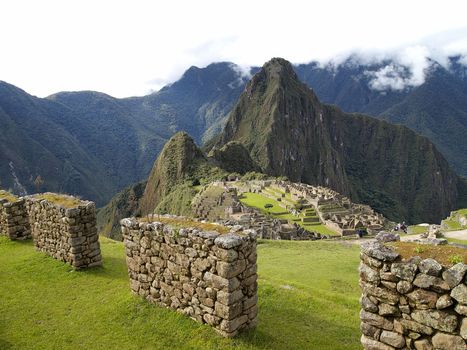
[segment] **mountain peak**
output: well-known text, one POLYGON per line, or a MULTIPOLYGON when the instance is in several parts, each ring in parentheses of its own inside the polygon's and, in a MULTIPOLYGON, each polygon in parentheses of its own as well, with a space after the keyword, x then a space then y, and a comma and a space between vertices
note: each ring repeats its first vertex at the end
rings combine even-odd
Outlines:
POLYGON ((275 57, 270 60, 264 64, 262 68, 266 74, 270 78, 279 78, 284 76, 291 77, 298 79, 296 74, 291 63, 283 58, 275 57))

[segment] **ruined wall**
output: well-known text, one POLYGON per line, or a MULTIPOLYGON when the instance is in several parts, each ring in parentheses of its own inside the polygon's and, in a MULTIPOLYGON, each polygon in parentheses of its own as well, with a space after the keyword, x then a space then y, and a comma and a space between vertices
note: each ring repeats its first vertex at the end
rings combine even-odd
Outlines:
POLYGON ((211 325, 224 336, 233 337, 241 330, 254 327, 257 322, 257 295, 256 234, 252 231, 246 231, 242 233, 221 235, 216 232, 203 232, 193 229, 174 229, 160 223, 140 223, 134 219, 123 219, 121 223, 127 258, 127 262, 131 288, 134 293, 143 296, 150 302, 178 310, 197 321, 211 325))
POLYGON ((361 318, 362 344, 365 349, 379 349, 384 350, 395 349, 466 349, 467 329, 467 288, 464 277, 467 270, 467 265, 460 263, 450 268, 444 267, 433 259, 422 260, 417 257, 407 261, 401 261, 398 253, 378 242, 364 244, 361 249, 360 284, 362 290, 360 320, 361 318))
POLYGON ((83 201, 78 206, 71 208, 66 208, 43 199, 31 197, 27 197, 26 204, 29 215, 33 240, 37 249, 57 259, 70 264, 77 269, 89 267, 98 266, 102 264, 98 232, 96 226, 96 216, 95 205, 93 202, 83 201))
POLYGON ((31 238, 30 226, 24 198, 21 198, 14 202, 11 202, 6 199, 0 199, 0 234, 8 237, 12 240, 23 240, 31 238))

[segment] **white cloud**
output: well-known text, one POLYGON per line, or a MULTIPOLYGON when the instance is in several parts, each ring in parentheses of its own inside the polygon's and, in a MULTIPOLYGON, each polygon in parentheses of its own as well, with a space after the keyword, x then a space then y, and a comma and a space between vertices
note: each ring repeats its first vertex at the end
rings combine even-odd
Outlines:
POLYGON ((467 54, 467 26, 465 22, 467 3, 463 0, 446 0, 441 4, 433 0, 394 0, 382 10, 380 2, 369 0, 346 1, 342 0, 310 1, 289 0, 285 3, 279 0, 257 1, 238 0, 234 3, 211 0, 187 1, 179 0, 164 1, 146 0, 83 0, 79 1, 45 0, 1 1, 0 42, 2 50, 0 57, 0 79, 15 84, 34 94, 45 96, 58 91, 91 89, 105 92, 115 96, 141 95, 179 78, 190 65, 204 66, 215 61, 230 61, 242 66, 261 65, 271 57, 281 56, 295 63, 304 63, 313 60, 338 62, 355 52, 369 60, 379 57, 396 56, 410 65, 412 74, 410 84, 420 82, 423 77, 423 47, 441 60, 449 53, 467 54), (404 59, 404 48, 420 47, 414 51, 407 51, 404 59))

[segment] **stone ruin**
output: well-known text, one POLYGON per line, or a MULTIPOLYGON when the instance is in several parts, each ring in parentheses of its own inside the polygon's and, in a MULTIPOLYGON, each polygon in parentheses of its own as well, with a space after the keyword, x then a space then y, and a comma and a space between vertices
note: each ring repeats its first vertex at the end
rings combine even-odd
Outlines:
POLYGON ((190 228, 176 228, 156 222, 145 222, 133 219, 122 219, 121 223, 131 288, 132 292, 145 298, 150 302, 158 305, 175 309, 197 321, 211 325, 223 336, 232 337, 242 330, 255 327, 257 323, 257 277, 256 232, 246 230, 239 233, 220 234, 214 231, 205 232, 190 228))
MULTIPOLYGON (((102 260, 98 234, 96 226, 96 212, 94 202, 88 201, 81 201, 75 206, 68 208, 42 198, 40 196, 28 196, 26 200, 26 204, 30 222, 34 244, 37 250, 41 251, 57 259, 65 262, 71 264, 74 268, 79 269, 102 265, 102 260)), ((76 200, 76 198, 70 196, 60 195, 61 197, 76 200)))
POLYGON ((20 198, 11 195, 0 198, 0 235, 4 235, 13 240, 25 240, 31 238, 30 224, 29 223, 26 206, 26 202, 24 198, 20 198))
POLYGON ((396 251, 378 241, 361 245, 360 284, 362 291, 360 316, 362 337, 361 342, 365 350, 376 349, 382 350, 405 349, 466 349, 467 329, 467 287, 465 277, 467 265, 459 263, 449 268, 432 259, 423 259, 416 257, 403 261, 396 251))

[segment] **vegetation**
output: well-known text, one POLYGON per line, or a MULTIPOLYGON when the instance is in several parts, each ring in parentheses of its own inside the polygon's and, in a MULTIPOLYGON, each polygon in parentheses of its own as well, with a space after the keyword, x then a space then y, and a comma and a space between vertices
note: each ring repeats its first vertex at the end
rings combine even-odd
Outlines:
POLYGON ((360 349, 359 336, 358 300, 360 293, 358 282, 359 249, 355 245, 326 242, 301 242, 267 241, 258 245, 259 303, 260 322, 257 329, 245 333, 234 339, 222 339, 212 328, 197 323, 173 311, 152 305, 130 293, 123 244, 101 237, 104 267, 76 272, 66 265, 34 250, 31 242, 15 242, 0 236, 0 275, 7 276, 0 285, 0 308, 2 312, 0 319, 0 349, 74 349, 78 348, 95 349, 217 349, 324 349, 360 349))
POLYGON ((181 218, 179 217, 171 218, 154 215, 153 216, 147 217, 142 218, 141 220, 150 222, 155 221, 163 223, 171 226, 177 229, 184 228, 195 228, 204 231, 217 231, 218 233, 225 234, 231 231, 230 229, 224 226, 212 223, 206 223, 198 221, 193 220, 189 218, 181 218))
POLYGON ((442 225, 445 230, 449 231, 453 231, 458 230, 467 229, 467 225, 462 225, 460 221, 461 218, 465 218, 465 219, 467 223, 467 209, 459 209, 459 210, 452 212, 450 216, 441 222, 442 225))
POLYGON ((455 264, 454 260, 463 259, 460 261, 467 261, 467 249, 457 247, 450 245, 441 245, 437 246, 429 245, 424 245, 422 246, 416 243, 410 242, 395 242, 393 243, 389 243, 389 245, 395 247, 397 251, 403 259, 407 259, 414 256, 414 252, 423 259, 432 258, 436 260, 442 264, 446 266, 450 266, 455 264))
POLYGON ((308 230, 327 235, 335 236, 337 233, 331 230, 324 225, 319 223, 307 222, 303 222, 301 218, 316 218, 316 213, 313 211, 305 211, 303 215, 297 216, 292 215, 289 211, 279 205, 279 202, 275 200, 258 193, 244 193, 240 200, 245 205, 259 209, 263 214, 270 215, 275 218, 286 220, 290 222, 294 222, 308 230))
POLYGON ((4 190, 0 190, 0 199, 5 199, 9 201, 10 202, 16 202, 18 199, 18 197, 9 192, 8 192, 4 190))
POLYGON ((46 200, 54 204, 67 208, 73 208, 83 204, 83 201, 75 197, 70 196, 65 194, 49 193, 44 193, 42 194, 38 194, 34 196, 35 198, 39 199, 46 200))
POLYGON ((407 231, 409 235, 410 234, 422 234, 427 232, 429 228, 429 226, 412 225, 413 226, 409 226, 407 231))

